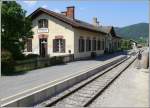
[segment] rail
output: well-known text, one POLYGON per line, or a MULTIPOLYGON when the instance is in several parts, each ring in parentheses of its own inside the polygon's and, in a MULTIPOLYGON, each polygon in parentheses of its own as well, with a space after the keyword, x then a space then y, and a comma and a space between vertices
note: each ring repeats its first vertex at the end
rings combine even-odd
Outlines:
POLYGON ((50 106, 66 107, 70 106, 79 107, 85 107, 87 106, 100 94, 118 77, 136 58, 135 56, 131 61, 129 56, 128 58, 119 62, 97 74, 82 82, 74 86, 60 94, 42 103, 37 105, 38 106, 45 106, 52 107, 50 106), (115 68, 120 66, 120 65, 125 62, 126 62, 125 68, 124 66, 119 72, 113 72, 114 76, 112 76, 112 74, 111 70, 113 70, 115 68), (98 87, 95 86, 96 85, 96 80, 98 80, 101 79, 98 84, 99 84, 100 88, 98 87), (94 92, 90 93, 85 93, 85 91, 89 92, 92 89, 98 92, 94 92), (77 102, 75 99, 75 97, 78 100, 77 102), (105 77, 103 76, 107 76, 107 78, 105 77), (129 62, 126 61, 130 60, 129 61, 129 62), (108 74, 109 72, 109 75, 106 75, 108 74), (106 80, 106 81, 103 80, 107 79, 106 80), (105 83, 100 83, 103 82, 105 83), (95 85, 93 86, 91 85, 95 85), (94 88, 96 87, 96 89, 94 88), (72 103, 71 101, 72 99, 72 103), (108 77, 109 76, 109 79, 108 77), (67 106, 64 106, 65 105, 67 106))

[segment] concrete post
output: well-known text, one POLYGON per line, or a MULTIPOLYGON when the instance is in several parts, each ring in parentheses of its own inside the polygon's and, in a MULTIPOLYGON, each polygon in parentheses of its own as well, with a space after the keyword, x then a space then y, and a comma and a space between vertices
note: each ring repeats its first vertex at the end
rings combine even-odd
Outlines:
POLYGON ((141 64, 141 68, 148 69, 149 65, 149 52, 148 51, 144 51, 142 55, 141 64))

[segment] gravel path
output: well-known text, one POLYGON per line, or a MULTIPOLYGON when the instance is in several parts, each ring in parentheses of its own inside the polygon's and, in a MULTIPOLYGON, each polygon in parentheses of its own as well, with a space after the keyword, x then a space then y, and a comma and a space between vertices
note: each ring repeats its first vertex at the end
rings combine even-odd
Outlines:
POLYGON ((134 59, 130 59, 117 66, 101 76, 96 79, 85 86, 69 96, 65 98, 57 103, 56 104, 55 106, 60 107, 71 107, 69 106, 76 107, 81 107, 83 106, 90 100, 100 91, 109 83, 120 73, 123 68, 124 68, 126 67, 130 60, 131 61, 134 59))
POLYGON ((149 74, 148 70, 140 69, 139 70, 135 68, 136 66, 137 61, 136 61, 124 72, 123 73, 107 90, 103 92, 103 94, 96 99, 90 106, 91 107, 126 107, 149 107, 149 74))

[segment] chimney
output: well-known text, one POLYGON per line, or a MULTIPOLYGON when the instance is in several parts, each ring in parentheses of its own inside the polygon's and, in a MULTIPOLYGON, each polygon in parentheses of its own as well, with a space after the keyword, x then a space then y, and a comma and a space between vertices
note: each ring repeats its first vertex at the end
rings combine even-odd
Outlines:
POLYGON ((67 7, 67 15, 66 13, 67 17, 68 17, 72 19, 74 19, 74 8, 76 7, 72 6, 68 6, 70 7, 67 7))
POLYGON ((68 12, 64 11, 60 13, 65 16, 68 14, 66 13, 68 12))
POLYGON ((93 17, 93 25, 95 26, 99 26, 99 21, 98 23, 97 17, 93 17))

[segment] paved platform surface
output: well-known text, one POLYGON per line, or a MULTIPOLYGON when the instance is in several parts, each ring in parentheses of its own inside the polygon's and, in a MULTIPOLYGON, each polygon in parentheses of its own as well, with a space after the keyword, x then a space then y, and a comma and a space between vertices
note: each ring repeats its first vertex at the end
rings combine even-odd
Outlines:
POLYGON ((5 98, 16 94, 19 93, 24 92, 24 91, 40 85, 55 80, 63 78, 69 75, 77 74, 78 73, 82 70, 86 70, 88 67, 92 67, 98 65, 98 64, 103 65, 110 62, 111 61, 121 57, 122 56, 127 54, 125 53, 116 53, 114 54, 101 56, 96 58, 95 60, 87 60, 71 62, 66 64, 62 65, 53 66, 45 68, 34 70, 21 75, 11 76, 2 76, 0 79, 0 96, 1 98, 5 98))
POLYGON ((93 108, 100 107, 131 107, 129 108, 133 107, 137 108, 138 107, 144 108, 145 107, 150 107, 149 104, 149 73, 148 69, 136 69, 137 61, 136 61, 122 74, 121 75, 109 88, 104 91, 102 95, 98 97, 90 107, 95 107, 93 108))

